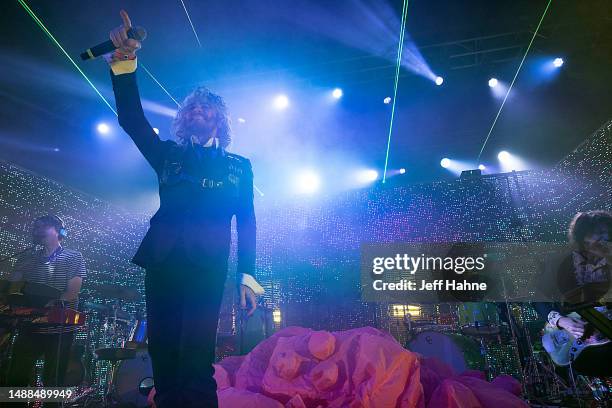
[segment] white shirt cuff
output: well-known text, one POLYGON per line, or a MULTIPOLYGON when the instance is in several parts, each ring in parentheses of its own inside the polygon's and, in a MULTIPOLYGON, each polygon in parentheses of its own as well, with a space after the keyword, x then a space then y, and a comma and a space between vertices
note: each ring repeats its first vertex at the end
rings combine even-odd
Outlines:
POLYGON ((555 327, 557 327, 557 324, 560 318, 563 317, 559 312, 553 310, 548 314, 548 318, 547 319, 549 323, 550 324, 555 327))
POLYGON ((241 276, 240 280, 240 284, 249 287, 255 294, 256 295, 261 295, 266 292, 265 291, 263 287, 256 281, 254 277, 249 274, 242 273, 241 276))

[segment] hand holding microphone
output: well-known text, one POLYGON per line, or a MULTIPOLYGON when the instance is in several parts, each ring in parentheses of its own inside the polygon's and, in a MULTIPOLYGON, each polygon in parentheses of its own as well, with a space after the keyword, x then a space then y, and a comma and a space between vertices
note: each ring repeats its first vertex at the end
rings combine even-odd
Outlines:
POLYGON ((92 47, 81 54, 83 60, 93 59, 99 56, 103 56, 109 62, 125 59, 133 59, 136 57, 135 52, 141 48, 141 43, 146 37, 146 30, 141 27, 132 27, 131 21, 126 11, 121 9, 120 14, 123 21, 122 25, 110 31, 110 40, 92 47))
POLYGON ((120 14, 123 21, 122 25, 110 31, 110 38, 113 44, 119 53, 123 55, 127 55, 130 59, 135 58, 135 52, 141 48, 141 41, 145 38, 136 39, 138 38, 132 38, 127 34, 132 28, 131 20, 125 10, 121 10, 120 14))

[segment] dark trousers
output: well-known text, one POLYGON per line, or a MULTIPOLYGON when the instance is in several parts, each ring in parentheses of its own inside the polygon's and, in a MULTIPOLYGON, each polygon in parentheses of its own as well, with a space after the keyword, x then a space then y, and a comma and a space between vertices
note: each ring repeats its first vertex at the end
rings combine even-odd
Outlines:
MULTIPOLYGON (((74 332, 62 333, 60 342, 60 334, 44 334, 27 332, 23 332, 18 335, 13 347, 12 356, 7 381, 9 386, 34 386, 35 361, 42 357, 44 358, 43 385, 47 387, 61 386, 63 385, 71 348, 74 338, 74 332)), ((48 403, 44 406, 53 406, 53 404, 48 403)), ((11 404, 11 406, 19 406, 19 404, 11 404)), ((25 406, 25 402, 20 405, 25 406)))
POLYGON ((181 247, 174 249, 164 263, 154 268, 147 269, 145 279, 146 300, 148 327, 148 349, 151 357, 156 391, 155 402, 158 408, 193 407, 217 407, 216 383, 213 377, 214 369, 216 334, 221 303, 227 271, 227 257, 221 257, 204 261, 199 266, 190 261, 181 247))

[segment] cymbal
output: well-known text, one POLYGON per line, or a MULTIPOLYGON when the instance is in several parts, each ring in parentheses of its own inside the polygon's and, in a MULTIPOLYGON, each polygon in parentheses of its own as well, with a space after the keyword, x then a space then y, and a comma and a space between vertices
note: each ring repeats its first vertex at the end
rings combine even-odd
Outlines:
POLYGON ((127 301, 134 301, 140 299, 140 294, 133 288, 126 287, 118 285, 108 284, 95 284, 90 286, 99 295, 111 298, 127 301))
MULTIPOLYGON (((115 310, 112 305, 107 305, 98 303, 90 302, 84 302, 83 305, 86 308, 103 314, 107 316, 111 317, 115 316, 115 310)), ((117 319, 130 320, 134 317, 131 314, 121 309, 116 308, 116 315, 117 319)))

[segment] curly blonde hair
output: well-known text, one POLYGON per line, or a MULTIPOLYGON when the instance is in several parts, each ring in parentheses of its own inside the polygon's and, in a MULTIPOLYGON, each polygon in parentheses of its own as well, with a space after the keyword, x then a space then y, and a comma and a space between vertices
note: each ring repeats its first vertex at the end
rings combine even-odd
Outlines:
POLYGON ((189 106, 195 103, 212 105, 217 110, 217 137, 222 148, 227 148, 231 143, 232 135, 231 122, 224 99, 220 96, 212 92, 203 85, 197 88, 185 98, 172 123, 171 129, 171 133, 175 138, 179 144, 184 144, 189 142, 191 136, 187 131, 184 115, 189 106))

